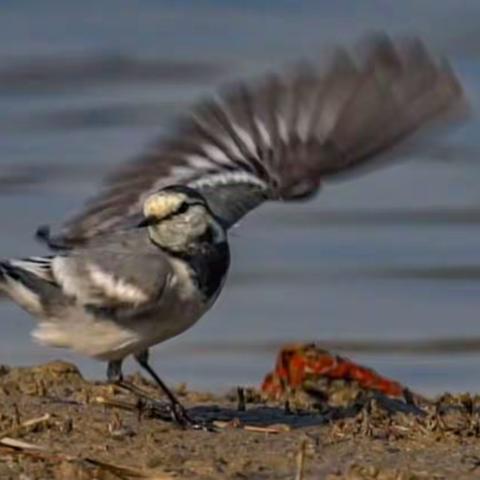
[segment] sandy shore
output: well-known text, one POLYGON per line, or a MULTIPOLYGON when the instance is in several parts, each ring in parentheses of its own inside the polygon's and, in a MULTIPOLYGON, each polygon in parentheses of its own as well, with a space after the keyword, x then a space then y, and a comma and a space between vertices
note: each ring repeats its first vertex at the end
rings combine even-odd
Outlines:
MULTIPOLYGON (((293 399, 288 410, 284 404, 265 403, 255 391, 246 391, 246 408, 242 412, 235 394, 218 396, 179 389, 178 393, 195 418, 214 422, 217 432, 181 430, 170 422, 158 418, 155 411, 141 403, 129 393, 104 384, 87 382, 73 365, 57 362, 30 368, 0 367, 0 479, 108 479, 129 478, 228 479, 385 479, 480 478, 480 399, 469 395, 457 396, 445 395, 431 403, 416 406, 374 394, 352 393, 351 389, 343 397, 339 384, 332 386, 336 391, 325 400, 293 399)), ((128 380, 158 399, 158 391, 138 375, 128 380)))

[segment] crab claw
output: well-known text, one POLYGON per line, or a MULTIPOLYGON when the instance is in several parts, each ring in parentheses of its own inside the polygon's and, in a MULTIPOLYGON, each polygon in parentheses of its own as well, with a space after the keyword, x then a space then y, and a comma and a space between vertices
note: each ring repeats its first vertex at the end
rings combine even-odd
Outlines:
POLYGON ((400 383, 382 376, 373 370, 353 362, 346 358, 332 354, 314 344, 291 344, 282 348, 278 354, 274 371, 269 373, 265 377, 260 390, 268 397, 274 399, 279 399, 288 392, 302 389, 307 380, 314 381, 323 378, 332 380, 337 379, 356 382, 363 389, 377 391, 392 397, 402 397, 406 389, 400 383))

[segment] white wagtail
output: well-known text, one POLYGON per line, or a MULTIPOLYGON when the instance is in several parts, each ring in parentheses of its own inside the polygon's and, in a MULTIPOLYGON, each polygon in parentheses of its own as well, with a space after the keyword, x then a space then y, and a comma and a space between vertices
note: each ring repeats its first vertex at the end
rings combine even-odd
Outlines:
POLYGON ((181 333, 192 325, 211 307, 222 288, 229 265, 227 230, 249 211, 267 200, 286 200, 309 197, 316 192, 325 178, 369 161, 426 125, 464 104, 462 90, 447 63, 433 61, 419 40, 401 40, 394 42, 383 36, 375 36, 357 58, 343 50, 336 51, 327 65, 321 71, 305 64, 278 76, 271 75, 255 83, 234 86, 214 100, 203 102, 193 108, 191 116, 180 123, 177 132, 108 180, 105 190, 88 204, 85 211, 67 223, 59 235, 51 236, 45 228, 37 233, 56 253, 51 256, 2 261, 1 266, 1 287, 18 304, 40 320, 33 336, 43 344, 69 348, 94 358, 107 361, 109 380, 120 380, 122 359, 131 354, 153 376, 170 400, 174 417, 181 423, 189 423, 188 414, 148 364, 148 348, 181 333))

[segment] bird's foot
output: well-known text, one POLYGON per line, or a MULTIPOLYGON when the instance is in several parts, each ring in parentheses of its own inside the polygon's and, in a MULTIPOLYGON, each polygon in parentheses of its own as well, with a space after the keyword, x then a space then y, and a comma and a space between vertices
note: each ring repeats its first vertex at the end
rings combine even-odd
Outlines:
POLYGON ((139 408, 145 411, 151 412, 151 414, 166 421, 171 421, 181 428, 186 429, 212 432, 216 430, 212 422, 201 420, 196 420, 192 418, 185 407, 179 403, 169 403, 146 397, 139 398, 140 403, 139 408))
POLYGON ((215 428, 211 422, 194 420, 190 415, 187 410, 183 405, 179 403, 169 404, 171 415, 172 420, 179 426, 184 429, 188 429, 213 432, 217 430, 215 428))
POLYGON ((137 405, 139 410, 150 414, 165 421, 172 421, 180 427, 184 429, 200 430, 205 431, 216 431, 211 422, 194 420, 189 414, 186 408, 179 402, 173 403, 167 402, 163 402, 157 399, 153 398, 141 389, 132 384, 122 381, 115 384, 126 390, 134 395, 138 401, 137 405))

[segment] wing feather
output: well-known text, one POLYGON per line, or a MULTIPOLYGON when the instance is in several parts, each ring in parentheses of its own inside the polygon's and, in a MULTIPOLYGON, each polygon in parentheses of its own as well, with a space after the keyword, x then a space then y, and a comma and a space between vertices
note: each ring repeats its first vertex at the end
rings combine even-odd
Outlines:
POLYGON ((139 237, 137 231, 119 233, 106 239, 98 239, 85 248, 79 248, 66 254, 54 257, 51 263, 51 271, 56 284, 61 288, 65 295, 76 299, 77 302, 86 305, 96 305, 103 308, 112 308, 120 306, 136 307, 142 305, 150 305, 157 301, 162 292, 171 273, 171 267, 167 259, 157 248, 152 246, 149 241, 139 237))
POLYGON ((143 156, 122 168, 107 181, 105 189, 86 206, 85 210, 66 223, 59 236, 51 238, 52 243, 66 247, 84 242, 111 229, 121 229, 141 214, 143 201, 151 193, 171 184, 186 184, 200 190, 206 197, 212 209, 228 228, 249 211, 268 199, 292 199, 310 196, 316 192, 324 179, 371 161, 417 131, 465 105, 462 90, 454 74, 446 63, 434 61, 421 42, 415 39, 393 41, 381 35, 368 39, 362 56, 354 56, 343 49, 337 49, 327 66, 321 70, 305 63, 280 75, 270 75, 256 82, 233 86, 209 101, 203 101, 193 108, 189 117, 180 121, 176 133, 170 138, 157 144, 143 156))

